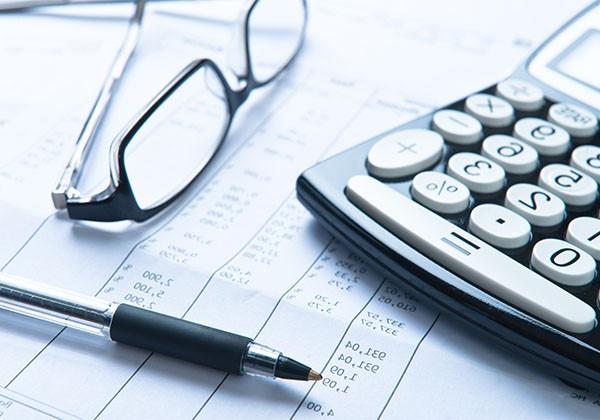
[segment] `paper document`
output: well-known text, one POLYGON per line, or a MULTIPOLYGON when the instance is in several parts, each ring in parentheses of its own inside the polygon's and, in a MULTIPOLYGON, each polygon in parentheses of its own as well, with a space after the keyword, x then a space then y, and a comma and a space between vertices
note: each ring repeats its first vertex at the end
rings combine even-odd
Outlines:
MULTIPOLYGON (((294 191, 295 178, 306 168, 324 158, 502 78, 557 26, 584 6, 586 2, 510 1, 484 4, 476 1, 404 3, 333 0, 311 3, 308 39, 298 62, 273 86, 256 93, 243 107, 215 164, 174 207, 147 223, 90 224, 74 222, 51 207, 50 192, 69 156, 70 150, 122 38, 131 9, 128 5, 57 8, 25 15, 0 16, 0 56, 3 62, 0 84, 0 221, 2 228, 0 259, 3 271, 109 300, 132 304, 251 337, 324 372, 323 382, 307 383, 233 376, 0 311, 0 419, 81 418, 85 419, 300 418, 326 419, 375 418, 522 418, 599 417, 600 398, 568 386, 508 352, 469 327, 435 311, 332 238, 297 201, 294 191)), ((225 65, 231 20, 237 16, 231 2, 149 3, 139 47, 115 97, 82 182, 91 190, 107 180, 108 150, 111 139, 172 76, 193 58, 209 55, 225 65)), ((163 171, 177 162, 164 162, 163 171)))

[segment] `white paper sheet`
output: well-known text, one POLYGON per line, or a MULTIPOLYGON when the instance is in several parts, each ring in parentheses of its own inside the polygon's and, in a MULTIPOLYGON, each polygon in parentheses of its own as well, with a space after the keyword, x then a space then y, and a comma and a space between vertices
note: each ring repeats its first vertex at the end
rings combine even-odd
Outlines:
MULTIPOLYGON (((228 375, 6 313, 0 313, 0 418, 255 418, 484 418, 597 417, 600 402, 591 394, 574 390, 494 345, 468 327, 435 312, 332 239, 299 204, 293 192, 297 174, 316 161, 503 77, 540 41, 586 2, 479 2, 475 1, 402 3, 335 0, 311 4, 309 36, 299 63, 274 86, 256 94, 237 117, 227 144, 213 168, 178 205, 144 225, 124 223, 108 226, 75 223, 52 210, 49 194, 124 31, 128 6, 76 8, 66 16, 1 16, 0 53, 3 64, 0 82, 0 222, 3 230, 0 259, 4 271, 108 299, 128 302, 250 336, 324 371, 325 380, 316 384, 272 381, 228 375)), ((209 55, 222 61, 228 43, 227 24, 231 10, 217 2, 150 5, 141 42, 102 131, 84 183, 91 188, 106 178, 107 151, 111 138, 176 71, 196 56, 209 55), (181 11, 197 16, 216 16, 216 22, 178 16, 181 11)))

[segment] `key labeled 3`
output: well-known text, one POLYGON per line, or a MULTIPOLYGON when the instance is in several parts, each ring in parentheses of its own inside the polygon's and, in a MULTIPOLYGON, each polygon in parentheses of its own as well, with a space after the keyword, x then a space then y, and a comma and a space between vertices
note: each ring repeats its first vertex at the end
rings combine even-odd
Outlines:
POLYGON ((557 239, 544 239, 536 244, 533 249, 531 260, 531 264, 533 268, 543 275, 559 283, 570 286, 581 286, 587 284, 593 280, 595 276, 596 264, 593 258, 583 250, 567 242, 557 239))
POLYGON ((462 212, 468 208, 470 194, 469 190, 465 185, 445 174, 438 172, 429 171, 418 174, 413 180, 411 190, 411 194, 416 201, 436 212, 450 214, 462 212))
POLYGON ((503 168, 494 162, 478 154, 466 152, 453 155, 448 161, 447 170, 448 174, 462 182, 472 191, 483 194, 491 194, 500 191, 503 187, 505 183, 505 172, 503 168))
POLYGON ((585 206, 595 202, 597 195, 597 184, 593 179, 583 173, 563 164, 552 164, 544 167, 540 172, 539 179, 540 186, 544 187, 558 196, 567 204, 573 206, 585 206))

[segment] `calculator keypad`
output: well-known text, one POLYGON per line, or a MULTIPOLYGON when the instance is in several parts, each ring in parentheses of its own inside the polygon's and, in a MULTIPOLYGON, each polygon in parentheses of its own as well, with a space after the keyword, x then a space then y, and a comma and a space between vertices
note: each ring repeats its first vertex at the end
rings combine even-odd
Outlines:
POLYGON ((429 129, 407 129, 386 136, 373 145, 366 161, 369 174, 388 183, 409 186, 408 190, 401 188, 412 200, 373 178, 357 179, 347 185, 346 192, 349 199, 373 218, 426 254, 476 284, 566 330, 578 333, 590 331, 596 324, 595 309, 581 300, 590 301, 587 289, 598 276, 597 263, 600 259, 600 220, 598 216, 598 184, 600 180, 600 145, 591 144, 598 136, 598 120, 592 113, 576 105, 546 101, 540 88, 522 80, 509 79, 484 92, 473 95, 433 114, 429 129), (559 304, 542 308, 549 295, 543 297, 539 294, 551 293, 559 304), (551 286, 546 290, 539 282, 541 278, 551 286), (518 278, 516 282, 506 278, 510 272, 518 278), (522 282, 536 284, 529 290, 522 282), (568 304, 566 294, 575 298, 568 304), (561 288, 562 294, 551 287, 561 288), (566 318, 560 319, 561 310, 566 318))

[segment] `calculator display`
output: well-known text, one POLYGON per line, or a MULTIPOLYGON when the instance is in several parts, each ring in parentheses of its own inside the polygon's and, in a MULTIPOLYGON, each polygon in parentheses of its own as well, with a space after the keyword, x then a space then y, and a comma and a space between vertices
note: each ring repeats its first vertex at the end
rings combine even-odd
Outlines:
POLYGON ((550 63, 550 67, 554 70, 568 77, 597 90, 600 90, 600 31, 594 29, 586 32, 561 53, 561 54, 550 63))

